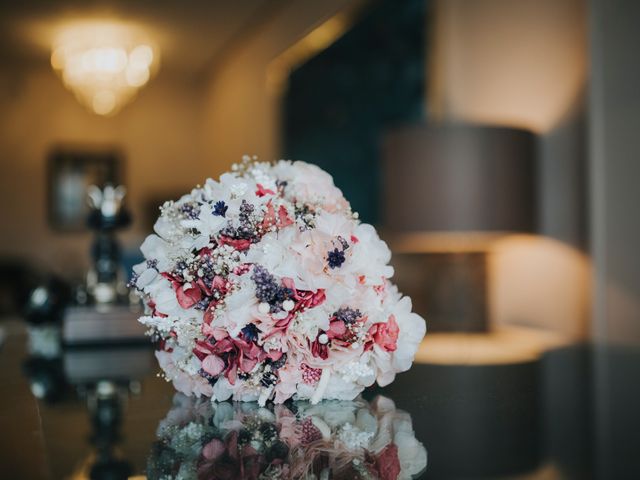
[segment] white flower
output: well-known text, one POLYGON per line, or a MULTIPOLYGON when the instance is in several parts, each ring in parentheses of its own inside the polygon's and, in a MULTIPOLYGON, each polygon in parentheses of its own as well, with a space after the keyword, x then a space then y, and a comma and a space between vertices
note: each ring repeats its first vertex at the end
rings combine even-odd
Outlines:
POLYGON ((154 268, 149 268, 145 262, 134 267, 134 271, 138 276, 136 280, 136 286, 141 289, 143 289, 147 286, 151 284, 158 276, 158 271, 154 268))
POLYGON ((247 254, 245 261, 263 266, 271 273, 280 277, 296 278, 298 268, 297 265, 300 260, 296 255, 292 254, 290 247, 291 244, 298 233, 295 229, 291 228, 280 231, 268 233, 264 235, 259 243, 252 245, 247 254))
POLYGON ((162 333, 169 334, 171 330, 174 326, 174 320, 170 317, 163 317, 143 316, 139 318, 139 322, 146 326, 155 330, 162 333))
POLYGON ((238 287, 230 294, 225 298, 225 309, 214 320, 214 325, 227 328, 232 337, 236 337, 245 326, 256 318, 258 314, 258 300, 255 295, 255 291, 253 283, 249 277, 246 275, 240 279, 238 287))
POLYGON ((313 308, 305 311, 297 315, 290 326, 291 331, 299 334, 313 341, 317 335, 319 330, 327 330, 329 327, 329 316, 323 309, 317 308, 313 308))
POLYGON ((165 271, 171 268, 172 266, 175 253, 175 248, 157 235, 152 234, 146 238, 140 248, 142 253, 146 259, 157 261, 157 267, 159 271, 165 271))
POLYGON ((157 312, 158 311, 165 315, 181 318, 184 314, 183 310, 180 306, 176 297, 176 294, 169 281, 161 276, 157 276, 155 280, 144 288, 145 293, 149 294, 154 301, 157 312))
POLYGON ((290 183, 285 191, 288 197, 295 199, 299 202, 305 203, 318 204, 328 211, 344 210, 348 209, 348 204, 342 195, 342 192, 334 185, 332 177, 326 172, 314 165, 299 161, 292 163, 280 161, 274 168, 276 174, 282 175, 282 179, 290 183))
POLYGON ((201 209, 197 219, 188 219, 182 221, 182 226, 191 229, 195 229, 201 233, 206 240, 206 243, 201 248, 210 242, 210 237, 215 235, 226 225, 227 221, 224 216, 215 214, 214 211, 214 205, 204 205, 201 209))
POLYGON ((368 365, 368 354, 364 354, 359 358, 354 360, 340 367, 337 371, 338 375, 340 375, 345 382, 352 383, 357 383, 361 385, 368 386, 372 384, 375 380, 375 370, 368 365))
POLYGON ((354 412, 354 407, 355 405, 349 402, 344 402, 328 401, 315 406, 316 407, 326 406, 323 410, 322 415, 325 422, 333 428, 338 428, 343 425, 356 423, 356 416, 354 412))
POLYGON ((331 376, 331 379, 323 393, 323 398, 341 400, 352 400, 358 396, 363 391, 364 387, 360 384, 344 380, 341 376, 331 376))
POLYGON ((352 219, 342 213, 321 211, 316 217, 314 231, 324 233, 328 238, 333 239, 340 236, 347 240, 349 240, 354 229, 355 225, 352 219))
POLYGON ((358 428, 350 423, 345 423, 339 431, 338 438, 348 450, 354 450, 366 448, 374 434, 373 432, 362 431, 358 428))
POLYGON ((397 341, 400 346, 393 354, 393 366, 397 372, 404 372, 410 368, 419 345, 425 336, 426 330, 426 325, 424 319, 411 311, 412 308, 411 299, 405 296, 396 304, 392 311, 400 329, 399 336, 397 341))
POLYGON ((395 424, 396 432, 394 436, 394 442, 398 448, 398 455, 401 468, 401 472, 400 479, 410 479, 417 475, 425 469, 427 465, 427 452, 423 445, 417 440, 411 426, 411 419, 407 414, 402 419, 396 420, 395 424))
POLYGON ((175 354, 162 351, 156 351, 155 354, 160 366, 163 370, 168 380, 172 381, 175 388, 186 395, 193 395, 198 397, 202 395, 211 396, 213 392, 211 386, 203 377, 190 375, 185 372, 176 366, 173 358, 175 354))
POLYGON ((213 391, 212 400, 224 401, 229 399, 233 393, 233 387, 228 381, 225 377, 220 377, 213 387, 213 391))
POLYGON ((220 198, 217 200, 222 200, 229 204, 230 208, 230 214, 237 212, 243 200, 244 200, 250 203, 254 203, 259 201, 255 194, 257 186, 255 182, 247 178, 239 178, 236 174, 230 173, 226 173, 220 176, 220 183, 227 193, 224 198, 220 198))
POLYGON ((277 187, 276 183, 277 179, 271 172, 271 165, 266 162, 254 162, 248 172, 257 184, 261 184, 263 188, 271 190, 276 191, 277 187))
POLYGON ((391 257, 391 253, 385 242, 379 238, 374 228, 368 224, 360 224, 355 228, 354 235, 358 241, 352 247, 350 253, 350 261, 353 265, 353 270, 357 273, 358 277, 363 276, 367 285, 379 285, 382 278, 391 278, 393 275, 393 267, 387 265, 391 257))

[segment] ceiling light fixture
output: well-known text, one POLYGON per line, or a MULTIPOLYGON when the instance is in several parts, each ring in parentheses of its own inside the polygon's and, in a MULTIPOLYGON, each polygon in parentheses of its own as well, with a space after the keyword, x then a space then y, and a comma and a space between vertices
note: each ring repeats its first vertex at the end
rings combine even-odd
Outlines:
POLYGON ((157 71, 159 64, 159 52, 142 33, 124 25, 102 23, 104 24, 83 24, 71 26, 62 30, 54 43, 51 58, 51 64, 69 90, 73 92, 79 102, 97 115, 108 116, 114 115, 125 105, 134 99, 137 93, 151 78, 157 71))

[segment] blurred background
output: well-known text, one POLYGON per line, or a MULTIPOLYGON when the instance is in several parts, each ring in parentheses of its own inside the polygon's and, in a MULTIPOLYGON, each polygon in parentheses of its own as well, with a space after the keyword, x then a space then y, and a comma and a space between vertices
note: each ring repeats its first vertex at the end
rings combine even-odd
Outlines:
MULTIPOLYGON (((138 247, 151 230, 161 204, 226 171, 246 153, 267 161, 283 158, 312 162, 329 171, 363 221, 374 224, 394 252, 395 280, 427 322, 429 332, 417 357, 426 368, 535 365, 535 385, 519 383, 530 371, 515 371, 504 392, 434 370, 423 373, 436 386, 456 392, 485 391, 488 405, 503 395, 511 399, 532 387, 544 402, 546 415, 530 420, 542 430, 532 442, 564 459, 578 478, 623 478, 637 466, 638 418, 637 349, 640 339, 640 221, 635 209, 640 205, 640 139, 638 132, 640 68, 635 47, 640 41, 640 4, 631 0, 347 0, 143 1, 98 0, 45 2, 28 0, 0 5, 0 328, 0 342, 15 330, 14 321, 39 305, 34 288, 89 310, 123 300, 127 271, 141 259, 138 247), (87 223, 89 186, 124 185, 127 215, 115 226, 87 223)), ((435 465, 434 478, 482 473, 484 463, 456 473, 454 460, 435 465)), ((497 421, 489 406, 467 421, 468 432, 487 431, 483 422, 497 421)), ((559 470, 544 463, 540 478, 561 478, 559 470)), ((442 456, 460 442, 455 435, 441 444, 442 456)), ((460 404, 441 414, 455 418, 470 405, 460 404)), ((495 467, 483 476, 519 470, 512 465, 495 467)), ((447 427, 414 420, 423 430, 447 427)), ((527 457, 520 465, 529 470, 540 465, 527 457)), ((486 454, 517 458, 497 449, 486 454)))

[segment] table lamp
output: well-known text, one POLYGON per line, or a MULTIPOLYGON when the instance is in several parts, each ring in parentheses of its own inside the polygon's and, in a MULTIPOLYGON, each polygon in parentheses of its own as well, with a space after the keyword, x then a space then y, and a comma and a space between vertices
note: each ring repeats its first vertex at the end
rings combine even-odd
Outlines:
MULTIPOLYGON (((414 310, 427 318, 428 333, 418 351, 414 369, 438 397, 428 396, 418 425, 423 426, 425 438, 438 438, 437 445, 428 446, 441 461, 432 467, 435 477, 464 478, 471 476, 494 478, 533 470, 539 461, 538 443, 541 433, 541 406, 539 401, 542 389, 538 376, 540 354, 547 344, 538 332, 489 327, 488 258, 494 240, 512 233, 534 233, 536 216, 535 187, 536 175, 534 134, 519 129, 472 125, 414 125, 390 131, 384 138, 382 155, 384 171, 383 215, 386 238, 394 252, 395 281, 402 292, 412 296, 414 310), (515 399, 520 408, 505 412, 500 408, 515 399)), ((396 382, 398 394, 412 394, 413 387, 396 382)))
POLYGON ((473 125, 412 125, 390 131, 384 138, 382 154, 384 174, 383 215, 386 236, 394 253, 398 285, 414 299, 416 311, 429 319, 430 331, 465 332, 488 332, 487 255, 492 239, 510 233, 534 233, 536 221, 535 184, 536 177, 535 154, 535 136, 527 131, 511 128, 473 125))

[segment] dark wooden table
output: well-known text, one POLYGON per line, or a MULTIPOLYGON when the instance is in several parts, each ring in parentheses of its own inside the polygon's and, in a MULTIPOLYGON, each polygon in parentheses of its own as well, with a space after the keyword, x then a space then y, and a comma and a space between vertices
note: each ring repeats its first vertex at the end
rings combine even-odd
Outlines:
MULTIPOLYGON (((614 437, 602 438, 603 419, 597 415, 598 386, 595 382, 593 349, 587 346, 571 345, 545 352, 540 358, 496 364, 417 364, 388 387, 368 389, 363 396, 368 401, 381 394, 392 399, 398 408, 410 413, 416 437, 428 450, 428 466, 419 478, 509 478, 513 479, 598 478, 639 478, 637 403, 628 410, 628 431, 616 431, 614 437), (603 455, 608 450, 623 454, 613 467, 603 455)), ((156 376, 158 370, 151 349, 146 346, 132 346, 111 350, 62 351, 48 360, 39 359, 29 352, 26 327, 19 319, 0 321, 5 337, 0 350, 0 479, 46 479, 89 478, 91 468, 98 462, 100 442, 112 442, 113 456, 131 469, 131 476, 145 476, 159 424, 171 409, 174 393, 172 386, 156 376), (106 375, 119 390, 119 403, 97 414, 95 392, 86 386, 99 381, 101 375, 106 375), (113 420, 109 415, 118 416, 120 424, 116 430, 97 435, 96 430, 113 420), (50 395, 51 401, 37 400, 37 396, 50 395)), ((626 351, 610 357, 620 363, 620 372, 639 372, 637 351, 626 351)), ((628 403, 638 398, 638 375, 629 377, 628 403)))

